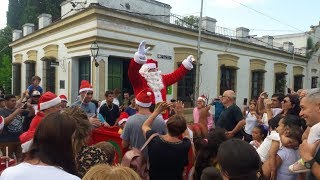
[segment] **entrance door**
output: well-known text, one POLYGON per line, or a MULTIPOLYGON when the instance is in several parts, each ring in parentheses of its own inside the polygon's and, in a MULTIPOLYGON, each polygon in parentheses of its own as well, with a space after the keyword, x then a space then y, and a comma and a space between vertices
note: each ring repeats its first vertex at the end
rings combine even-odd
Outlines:
POLYGON ((118 57, 114 57, 110 56, 108 60, 108 89, 111 90, 118 88, 121 90, 122 94, 125 92, 127 92, 131 95, 133 94, 133 90, 130 82, 128 78, 128 69, 130 61, 130 59, 118 57))
POLYGON ((91 84, 91 64, 90 57, 81 57, 83 58, 79 58, 79 84, 78 82, 79 86, 81 82, 83 80, 88 80, 91 84))

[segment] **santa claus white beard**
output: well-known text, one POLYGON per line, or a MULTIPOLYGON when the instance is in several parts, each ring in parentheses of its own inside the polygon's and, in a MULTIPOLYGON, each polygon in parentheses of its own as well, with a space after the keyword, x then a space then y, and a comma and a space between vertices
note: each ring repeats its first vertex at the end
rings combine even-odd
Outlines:
POLYGON ((145 78, 149 87, 154 91, 159 91, 164 88, 164 85, 162 80, 161 71, 156 71, 158 72, 147 72, 144 74, 144 78, 145 78))

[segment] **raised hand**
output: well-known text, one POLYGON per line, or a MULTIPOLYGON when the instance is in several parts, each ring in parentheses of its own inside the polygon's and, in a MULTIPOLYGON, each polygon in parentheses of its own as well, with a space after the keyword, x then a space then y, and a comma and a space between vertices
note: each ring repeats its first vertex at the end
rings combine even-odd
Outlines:
POLYGON ((189 55, 187 58, 188 61, 192 63, 194 63, 196 61, 194 57, 192 56, 194 55, 189 55))
POLYGON ((178 114, 182 115, 184 110, 184 103, 181 101, 177 101, 176 103, 175 110, 176 114, 178 114))
POLYGON ((144 47, 146 46, 146 42, 144 39, 139 45, 138 49, 138 53, 144 55, 149 51, 150 47, 146 47, 148 48, 144 47))
POLYGON ((159 114, 166 110, 169 106, 170 108, 170 104, 166 102, 163 102, 159 103, 159 104, 155 110, 155 112, 157 112, 159 114))

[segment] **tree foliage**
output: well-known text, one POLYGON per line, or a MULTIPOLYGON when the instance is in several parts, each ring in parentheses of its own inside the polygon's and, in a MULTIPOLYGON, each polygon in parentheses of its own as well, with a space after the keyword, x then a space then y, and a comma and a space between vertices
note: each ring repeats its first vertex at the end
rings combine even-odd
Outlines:
POLYGON ((194 29, 198 29, 198 26, 200 18, 197 16, 189 15, 191 16, 186 16, 181 18, 177 17, 176 21, 175 19, 175 24, 181 26, 188 28, 194 29))
POLYGON ((26 23, 33 23, 38 28, 38 16, 43 13, 52 14, 52 21, 59 20, 61 11, 60 4, 65 0, 9 0, 8 10, 7 15, 7 27, 1 30, 0 31, 0 89, 5 89, 5 93, 11 93, 12 64, 12 51, 9 45, 12 40, 12 29, 22 29, 22 26, 26 23))

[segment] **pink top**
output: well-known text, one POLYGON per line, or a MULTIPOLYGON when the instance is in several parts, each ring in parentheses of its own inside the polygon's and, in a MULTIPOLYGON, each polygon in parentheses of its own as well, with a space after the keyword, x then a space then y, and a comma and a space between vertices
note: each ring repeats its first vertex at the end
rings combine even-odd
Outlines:
MULTIPOLYGON (((199 123, 200 113, 200 111, 197 107, 193 109, 193 115, 194 123, 199 123)), ((212 128, 213 126, 213 117, 211 113, 208 114, 210 114, 207 118, 207 126, 208 130, 212 128)))

